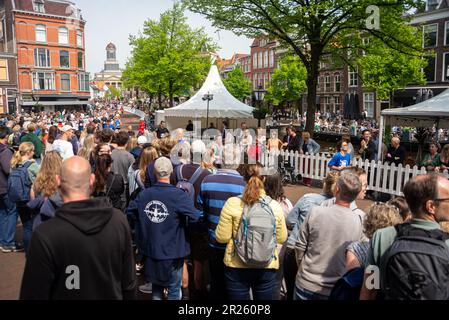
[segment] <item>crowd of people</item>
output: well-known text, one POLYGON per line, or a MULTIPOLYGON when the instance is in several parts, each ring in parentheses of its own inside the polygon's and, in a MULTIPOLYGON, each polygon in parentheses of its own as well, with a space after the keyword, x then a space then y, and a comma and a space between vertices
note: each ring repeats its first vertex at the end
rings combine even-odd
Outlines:
MULTIPOLYGON (((207 141, 185 139, 184 130, 168 131, 163 123, 152 133, 144 132, 139 134, 121 127, 120 107, 83 113, 37 114, 27 119, 9 119, 0 129, 0 248, 4 254, 25 250, 26 260, 20 295, 20 299, 134 299, 138 290, 156 300, 274 300, 385 299, 447 298, 439 288, 445 283, 431 283, 434 278, 444 282, 444 270, 428 268, 430 262, 415 264, 425 259, 418 241, 407 243, 406 250, 398 251, 398 234, 429 238, 425 252, 435 267, 443 264, 437 257, 449 242, 439 223, 449 220, 447 204, 449 181, 436 175, 420 176, 408 182, 404 190, 405 198, 397 198, 386 204, 376 202, 366 214, 355 203, 366 197, 368 183, 367 172, 349 165, 356 151, 347 137, 339 143, 339 150, 330 163, 331 170, 325 179, 322 193, 305 194, 294 206, 285 194, 280 175, 266 172, 260 163, 246 161, 262 153, 259 143, 253 139, 244 123, 236 136, 224 134, 207 141), (369 265, 380 267, 380 288, 365 286, 371 275, 369 265), (18 216, 23 226, 23 239, 19 240, 15 235, 18 216), (137 277, 140 273, 146 283, 138 287, 137 277), (82 276, 77 280, 66 280, 77 272, 82 276), (391 246, 397 255, 388 255, 391 246), (405 273, 413 275, 406 279, 401 276, 405 273)), ((306 131, 299 135, 290 127, 284 140, 273 134, 264 145, 269 151, 285 149, 308 154, 320 153, 320 147, 306 131)), ((370 160, 375 148, 370 132, 366 130, 358 154, 370 160)), ((258 140, 264 130, 258 129, 258 140)))

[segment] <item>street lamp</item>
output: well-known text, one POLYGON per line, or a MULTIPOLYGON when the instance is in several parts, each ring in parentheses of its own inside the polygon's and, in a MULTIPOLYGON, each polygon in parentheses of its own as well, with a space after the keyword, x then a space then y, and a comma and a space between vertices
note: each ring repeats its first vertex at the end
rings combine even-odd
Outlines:
POLYGON ((213 101, 214 97, 214 95, 209 92, 203 96, 203 101, 207 101, 207 111, 206 130, 209 128, 207 128, 209 124, 209 122, 208 124, 209 118, 209 111, 210 101, 213 101))
POLYGON ((261 123, 262 103, 264 99, 265 95, 265 93, 263 89, 263 86, 259 84, 258 88, 259 89, 254 91, 254 95, 255 99, 258 103, 259 114, 258 115, 258 127, 261 127, 261 123))

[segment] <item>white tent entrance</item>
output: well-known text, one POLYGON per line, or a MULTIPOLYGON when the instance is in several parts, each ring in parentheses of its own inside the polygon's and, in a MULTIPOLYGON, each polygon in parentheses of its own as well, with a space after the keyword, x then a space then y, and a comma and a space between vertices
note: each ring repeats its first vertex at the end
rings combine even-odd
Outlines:
MULTIPOLYGON (((380 137, 383 137, 385 130, 385 126, 390 125, 394 125, 414 127, 431 127, 436 126, 437 131, 441 128, 449 128, 449 89, 439 95, 418 104, 404 108, 392 109, 385 110, 381 112, 380 132, 379 131, 380 137)), ((378 152, 379 156, 381 160, 381 145, 380 143, 378 152)))
POLYGON ((200 121, 203 129, 206 128, 207 115, 209 115, 209 124, 214 123, 215 127, 220 130, 222 121, 227 120, 231 129, 241 125, 242 122, 246 122, 250 127, 257 127, 257 119, 254 119, 253 112, 253 108, 243 103, 232 96, 225 87, 220 77, 217 66, 213 65, 210 70, 209 74, 201 89, 188 101, 176 107, 165 110, 164 116, 168 129, 173 130, 179 128, 185 128, 187 124, 188 120, 196 121, 200 121), (203 99, 207 94, 213 95, 213 100, 209 102, 209 109, 208 102, 203 99))

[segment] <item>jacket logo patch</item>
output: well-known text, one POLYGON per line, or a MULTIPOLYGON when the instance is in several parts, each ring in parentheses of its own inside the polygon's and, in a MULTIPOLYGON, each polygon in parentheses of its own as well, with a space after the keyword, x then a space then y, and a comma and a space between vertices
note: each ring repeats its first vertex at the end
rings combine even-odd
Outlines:
POLYGON ((166 220, 169 215, 168 210, 164 203, 163 203, 159 201, 150 201, 146 206, 144 211, 149 220, 154 223, 158 224, 162 223, 166 220))

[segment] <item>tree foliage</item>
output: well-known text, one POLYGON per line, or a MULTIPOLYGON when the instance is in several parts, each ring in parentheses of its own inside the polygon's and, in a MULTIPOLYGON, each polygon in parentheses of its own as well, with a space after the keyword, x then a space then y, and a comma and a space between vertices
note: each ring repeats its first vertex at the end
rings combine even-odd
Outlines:
POLYGON ((245 77, 243 72, 240 67, 236 67, 235 69, 228 73, 227 78, 223 79, 223 82, 228 91, 237 99, 241 101, 251 95, 251 90, 252 86, 250 81, 245 77))
POLYGON ((315 121, 314 117, 316 106, 317 84, 319 73, 319 63, 322 58, 327 56, 338 57, 344 61, 348 59, 348 49, 355 50, 361 48, 356 37, 361 33, 366 34, 375 39, 387 47, 404 55, 420 57, 422 53, 422 44, 413 37, 409 38, 411 28, 408 24, 409 18, 404 18, 408 13, 422 6, 423 0, 343 0, 185 0, 191 11, 199 13, 207 17, 215 27, 230 30, 237 34, 252 37, 267 35, 271 38, 279 41, 281 45, 291 50, 301 60, 307 71, 307 88, 308 116, 306 130, 313 132, 315 121), (366 10, 375 4, 380 12, 380 19, 379 28, 373 28, 369 22, 372 12, 366 10))
POLYGON ((210 66, 210 57, 207 52, 215 49, 215 45, 205 33, 203 28, 194 29, 189 26, 184 12, 186 7, 179 3, 175 3, 172 9, 161 14, 159 20, 149 20, 144 23, 143 31, 137 36, 130 36, 130 44, 132 48, 132 55, 126 65, 123 75, 124 84, 129 87, 137 86, 150 94, 157 94, 159 99, 161 105, 162 95, 169 96, 170 107, 173 107, 173 97, 189 91, 194 87, 206 76, 210 66))
POLYGON ((290 102, 298 102, 307 88, 306 80, 307 76, 307 71, 297 56, 287 55, 279 63, 279 68, 273 74, 266 98, 267 101, 272 102, 275 107, 290 102))

